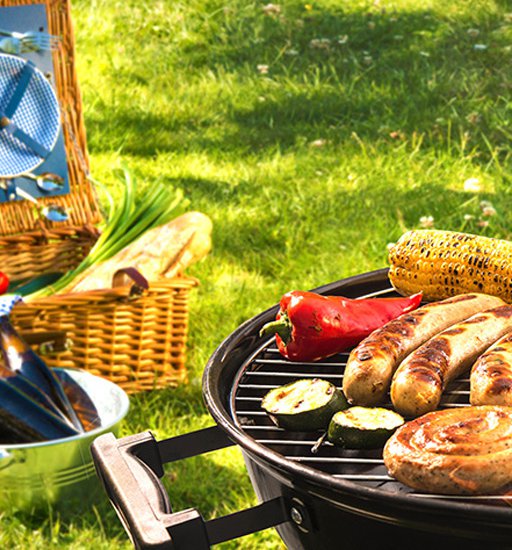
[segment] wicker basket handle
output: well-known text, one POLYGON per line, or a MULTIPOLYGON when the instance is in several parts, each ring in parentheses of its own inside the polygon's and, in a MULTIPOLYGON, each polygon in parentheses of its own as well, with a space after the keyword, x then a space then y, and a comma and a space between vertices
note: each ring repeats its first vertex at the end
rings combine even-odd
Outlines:
POLYGON ((112 280, 112 288, 115 288, 125 286, 131 282, 134 284, 130 293, 139 293, 143 290, 149 290, 149 282, 135 267, 127 267, 117 270, 114 274, 112 280))
POLYGON ((33 331, 29 332, 22 332, 21 335, 27 344, 31 346, 37 346, 38 353, 42 355, 67 351, 72 344, 70 340, 67 337, 67 333, 64 331, 42 331, 36 332, 33 331))

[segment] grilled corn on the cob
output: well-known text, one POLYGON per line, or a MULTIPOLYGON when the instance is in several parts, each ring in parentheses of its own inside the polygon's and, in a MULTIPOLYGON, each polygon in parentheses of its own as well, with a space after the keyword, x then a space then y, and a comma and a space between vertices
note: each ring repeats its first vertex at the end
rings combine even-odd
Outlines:
POLYGON ((460 293, 477 292, 489 294, 500 297, 508 303, 512 302, 512 243, 508 241, 463 233, 438 230, 414 230, 406 233, 390 248, 389 255, 390 268, 389 278, 393 286, 400 294, 407 295, 423 291, 425 301, 441 300, 460 293))

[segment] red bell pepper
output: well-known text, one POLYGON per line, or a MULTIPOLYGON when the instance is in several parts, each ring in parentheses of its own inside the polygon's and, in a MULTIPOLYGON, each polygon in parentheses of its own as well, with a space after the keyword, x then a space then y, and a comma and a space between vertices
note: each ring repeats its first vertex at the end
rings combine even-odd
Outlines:
POLYGON ((352 299, 336 296, 326 296, 304 291, 292 291, 285 294, 280 301, 280 308, 275 321, 265 324, 260 332, 261 336, 275 333, 278 349, 283 356, 292 361, 316 361, 347 350, 356 345, 378 328, 402 314, 416 309, 420 304, 422 297, 421 292, 410 297, 386 298, 352 299))
POLYGON ((8 289, 10 283, 9 279, 6 274, 0 271, 0 295, 5 293, 8 289))

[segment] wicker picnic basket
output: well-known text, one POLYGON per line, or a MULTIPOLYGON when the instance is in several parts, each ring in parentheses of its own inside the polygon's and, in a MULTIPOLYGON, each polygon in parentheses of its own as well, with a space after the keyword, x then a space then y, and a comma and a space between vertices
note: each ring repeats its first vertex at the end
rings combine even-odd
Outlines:
MULTIPOLYGON (((69 351, 44 357, 51 367, 77 367, 107 378, 131 392, 167 387, 187 380, 185 362, 189 312, 188 308, 189 294, 198 281, 183 274, 173 278, 162 278, 145 289, 131 285, 80 293, 56 295, 16 306, 12 317, 14 324, 25 333, 63 331, 71 344, 69 351)), ((99 234, 95 224, 101 221, 101 214, 94 188, 88 176, 89 169, 82 106, 75 66, 74 39, 69 0, 44 0, 48 17, 48 32, 61 37, 61 43, 54 56, 55 83, 60 104, 70 180, 70 194, 51 198, 51 202, 64 207, 69 214, 69 220, 56 224, 39 218, 30 203, 19 201, 0 204, 0 268, 13 280, 21 280, 51 272, 64 272, 78 265, 94 244, 99 234)), ((35 0, 0 0, 0 6, 16 6, 33 4, 35 0)))

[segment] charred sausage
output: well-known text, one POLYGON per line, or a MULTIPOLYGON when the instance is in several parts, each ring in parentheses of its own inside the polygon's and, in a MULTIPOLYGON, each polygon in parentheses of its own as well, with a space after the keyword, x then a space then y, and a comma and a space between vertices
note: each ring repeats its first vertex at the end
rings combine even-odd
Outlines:
POLYGON ((396 431, 386 443, 383 453, 384 462, 391 476, 416 490, 445 494, 490 494, 500 491, 512 481, 512 407, 480 406, 476 407, 453 408, 432 412, 406 423, 396 431))
POLYGON ((442 393, 448 383, 466 371, 484 351, 505 334, 512 331, 512 305, 505 305, 473 316, 458 324, 454 325, 435 336, 417 349, 405 359, 396 371, 391 384, 391 400, 397 412, 407 417, 415 417, 434 410, 438 407, 442 393))
POLYGON ((484 294, 472 293, 453 297, 440 302, 430 303, 399 317, 373 332, 352 351, 348 360, 343 379, 343 390, 348 400, 354 405, 373 406, 382 401, 389 389, 393 373, 404 358, 430 338, 450 326, 475 314, 505 304, 500 298, 484 294))
POLYGON ((470 403, 473 405, 501 405, 512 406, 512 334, 508 334, 492 346, 481 356, 478 359, 472 368, 470 378, 470 403))

